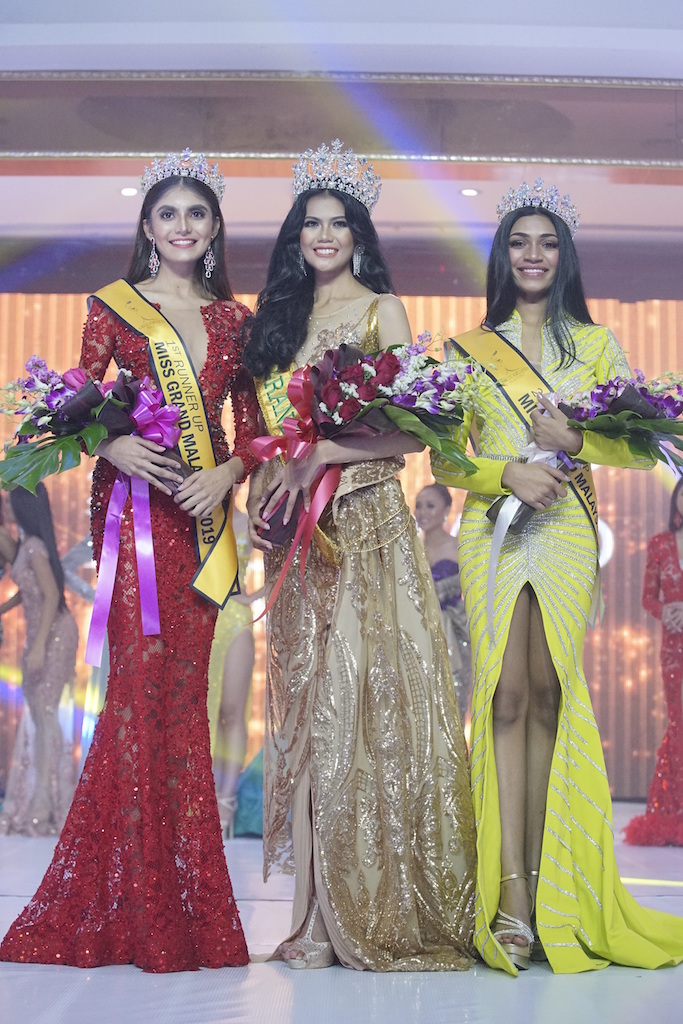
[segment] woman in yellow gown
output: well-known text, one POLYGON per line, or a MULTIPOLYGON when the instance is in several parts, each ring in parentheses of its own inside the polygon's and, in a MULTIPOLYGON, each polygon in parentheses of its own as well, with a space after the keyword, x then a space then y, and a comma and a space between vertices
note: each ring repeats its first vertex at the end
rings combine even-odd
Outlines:
POLYGON ((485 365, 492 379, 474 425, 468 416, 460 435, 464 446, 471 429, 478 430, 476 472, 464 478, 436 456, 433 473, 443 484, 468 488, 460 530, 460 571, 473 648, 474 680, 470 758, 478 853, 475 944, 488 964, 515 974, 532 959, 547 957, 554 971, 570 973, 606 967, 610 962, 653 968, 683 959, 683 919, 644 909, 627 893, 619 878, 614 855, 610 797, 601 744, 582 667, 582 649, 597 582, 596 507, 588 463, 651 468, 632 456, 626 444, 575 430, 557 408, 535 394, 553 392, 565 398, 618 375, 631 376, 624 355, 611 331, 592 322, 585 303, 572 236, 579 217, 567 198, 538 182, 509 192, 497 210, 501 221, 488 263, 487 314, 483 327, 452 340, 452 354, 470 353, 485 365), (536 511, 519 533, 509 530, 503 541, 494 579, 489 568, 494 526, 486 514, 495 498, 512 493, 536 511), (575 473, 551 463, 527 462, 521 451, 532 439, 545 451, 563 451, 577 458, 575 473))
MULTIPOLYGON (((276 456, 249 486, 253 544, 264 549, 266 593, 270 593, 287 554, 254 532, 283 494, 291 510, 298 493, 307 491, 321 464, 342 464, 341 481, 320 522, 324 529, 308 553, 303 590, 296 556, 268 617, 267 734, 264 755, 264 874, 277 865, 296 874, 291 934, 275 952, 293 968, 327 967, 335 957, 346 967, 378 971, 466 969, 470 962, 474 887, 474 828, 464 739, 430 570, 396 476, 403 464, 402 453, 416 449, 414 439, 395 433, 358 439, 320 440, 309 456, 283 464, 276 456)), ((393 291, 369 214, 379 190, 379 180, 352 154, 340 154, 336 145, 301 158, 295 178, 295 203, 283 225, 271 259, 268 282, 260 299, 244 361, 257 377, 257 392, 268 431, 277 436, 283 418, 295 414, 285 395, 292 368, 317 361, 344 341, 369 351, 411 341, 405 310, 393 291)))

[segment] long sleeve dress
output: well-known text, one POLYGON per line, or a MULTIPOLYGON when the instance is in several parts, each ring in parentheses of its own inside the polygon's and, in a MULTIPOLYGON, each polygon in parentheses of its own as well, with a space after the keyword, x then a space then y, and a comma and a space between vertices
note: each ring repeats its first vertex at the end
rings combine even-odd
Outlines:
MULTIPOLYGON (((539 602, 547 641, 562 691, 547 799, 536 907, 538 931, 552 969, 560 974, 603 968, 611 962, 651 968, 683 960, 683 919, 641 908, 620 883, 615 861, 610 796, 600 738, 582 666, 582 651, 598 568, 596 532, 571 487, 544 512, 535 514, 521 534, 506 534, 495 578, 493 636, 488 631, 486 617, 488 566, 493 526, 485 514, 494 499, 506 492, 500 480, 506 463, 517 458, 528 441, 524 427, 496 385, 484 394, 475 474, 464 478, 438 457, 433 458, 434 476, 443 484, 468 488, 460 529, 460 570, 473 650, 474 685, 470 747, 472 793, 477 831, 478 870, 475 943, 487 963, 516 975, 517 971, 491 931, 499 903, 501 831, 493 737, 492 706, 515 602, 523 586, 530 584, 539 602)), ((569 322, 577 356, 569 367, 559 367, 560 354, 546 325, 543 338, 542 375, 553 391, 565 397, 621 374, 630 376, 627 362, 613 334, 603 326, 569 322)), ((635 461, 626 444, 586 433, 578 462, 649 468, 649 464, 635 461)), ((516 311, 510 320, 496 328, 512 345, 521 350, 522 321, 516 311)), ((464 446, 473 421, 468 415, 459 437, 464 446)))
MULTIPOLYGON (((662 623, 660 662, 668 719, 667 730, 657 753, 655 770, 649 789, 646 812, 630 821, 624 832, 626 842, 636 845, 666 845, 683 846, 683 633, 670 630, 662 623)), ((666 532, 651 537, 648 547, 642 599, 644 608, 652 615, 661 620, 664 604, 683 601, 683 569, 680 562, 676 533, 666 532)))
MULTIPOLYGON (((337 958, 347 967, 377 971, 462 970, 470 963, 474 883, 474 825, 468 787, 467 756, 431 572, 396 475, 403 464, 401 457, 345 465, 336 494, 322 521, 329 543, 327 558, 315 544, 309 551, 302 591, 297 554, 268 618, 267 731, 264 764, 264 875, 274 866, 296 872, 292 935, 301 933, 314 891, 337 958)), ((372 350, 378 349, 377 301, 367 309, 346 310, 318 332, 311 362, 343 341, 372 350)), ((265 558, 267 593, 281 569, 286 553, 281 547, 265 558)), ((276 458, 265 469, 270 476, 281 462, 276 458)))
MULTIPOLYGON (((246 964, 248 955, 225 861, 212 773, 207 712, 207 671, 216 610, 188 587, 197 566, 192 521, 165 493, 149 488, 161 627, 160 635, 143 636, 129 499, 122 518, 119 562, 109 622, 110 670, 107 695, 76 794, 51 864, 35 896, 9 930, 0 948, 0 959, 90 967, 133 962, 147 971, 162 972, 246 964)), ((220 420, 224 400, 230 392, 237 426, 235 451, 249 470, 254 461, 247 447, 256 430, 256 403, 250 381, 241 367, 240 328, 249 310, 233 302, 214 301, 202 309, 208 340, 207 358, 199 379, 218 463, 229 455, 220 420)), ((138 377, 152 376, 147 339, 126 326, 96 298, 85 326, 81 364, 90 377, 102 380, 111 359, 138 377)), ((108 499, 118 471, 104 459, 98 459, 93 476, 92 527, 95 554, 99 564, 108 499)))

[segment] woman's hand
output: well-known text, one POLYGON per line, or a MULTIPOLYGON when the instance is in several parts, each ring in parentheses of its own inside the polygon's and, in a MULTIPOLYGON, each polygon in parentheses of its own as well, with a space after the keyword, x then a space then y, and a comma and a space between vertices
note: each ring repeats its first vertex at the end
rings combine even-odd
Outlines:
POLYGON ((177 473, 176 462, 164 455, 166 448, 136 435, 123 435, 118 437, 104 439, 97 448, 96 455, 103 457, 122 472, 130 476, 138 476, 168 495, 173 493, 167 482, 181 483, 183 478, 177 473))
POLYGON ((263 493, 263 486, 265 466, 258 466, 249 476, 249 491, 246 506, 246 510, 248 518, 247 525, 247 535, 253 547, 263 552, 272 552, 273 545, 264 537, 257 533, 259 529, 267 531, 269 526, 261 516, 261 505, 263 493))
POLYGON ((311 453, 301 458, 292 458, 281 468, 268 486, 264 489, 261 504, 261 516, 267 521, 281 500, 288 496, 282 521, 285 526, 291 518, 299 493, 303 496, 304 509, 308 512, 310 505, 310 489, 324 467, 318 456, 316 445, 311 453))
POLYGON ((209 514, 222 503, 234 484, 243 478, 244 468, 241 459, 233 458, 214 468, 197 471, 185 479, 175 496, 175 501, 183 511, 197 519, 209 514))
POLYGON ((525 463, 511 462, 506 464, 500 481, 506 489, 510 489, 519 499, 537 510, 548 508, 558 497, 565 497, 567 477, 563 470, 538 462, 525 463))
POLYGON ((31 648, 27 655, 26 664, 28 671, 33 672, 39 671, 44 665, 46 653, 46 646, 36 641, 31 648))
POLYGON ((664 605, 662 609, 662 623, 670 632, 677 633, 683 632, 683 602, 671 602, 664 605))
POLYGON ((576 455, 580 450, 583 443, 581 431, 567 426, 568 417, 549 401, 544 395, 540 394, 536 398, 546 412, 538 409, 531 413, 532 428, 531 433, 532 440, 542 449, 549 451, 563 451, 570 455, 576 455))

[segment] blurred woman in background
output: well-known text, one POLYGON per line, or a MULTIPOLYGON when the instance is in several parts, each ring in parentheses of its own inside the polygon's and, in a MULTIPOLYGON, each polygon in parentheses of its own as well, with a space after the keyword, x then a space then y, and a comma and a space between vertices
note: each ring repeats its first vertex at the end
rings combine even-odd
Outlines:
POLYGON ((19 530, 20 540, 12 566, 11 575, 18 588, 15 594, 0 606, 0 616, 21 603, 26 625, 26 639, 22 660, 22 686, 34 733, 31 738, 26 720, 20 726, 9 774, 0 831, 36 835, 57 834, 63 825, 75 787, 75 770, 68 756, 58 718, 58 711, 63 689, 73 680, 78 642, 78 629, 64 599, 64 578, 55 540, 48 495, 44 485, 38 484, 35 495, 20 487, 10 493, 10 506, 19 530))
POLYGON ((668 719, 667 731, 657 753, 656 766, 649 790, 646 813, 631 820, 624 831, 625 841, 633 845, 654 846, 683 846, 683 477, 677 482, 671 497, 668 530, 651 537, 648 546, 642 600, 644 608, 662 623, 660 661, 668 719))

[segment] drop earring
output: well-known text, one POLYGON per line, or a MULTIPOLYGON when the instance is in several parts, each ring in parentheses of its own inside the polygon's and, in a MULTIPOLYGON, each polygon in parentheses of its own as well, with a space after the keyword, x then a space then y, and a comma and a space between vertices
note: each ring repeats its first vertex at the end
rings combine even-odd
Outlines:
POLYGON ((160 266, 160 260, 156 250, 154 237, 151 237, 151 249, 148 261, 149 272, 151 277, 155 278, 158 273, 160 266))
POLYGON ((359 244, 354 247, 352 261, 352 272, 355 277, 359 277, 360 275, 362 259, 365 250, 362 245, 359 244))
POLYGON ((304 276, 307 276, 307 269, 305 259, 302 251, 300 246, 297 253, 297 263, 299 268, 302 272, 304 276))
POLYGON ((216 265, 216 259, 210 244, 206 251, 203 261, 205 269, 205 277, 209 280, 216 265))

